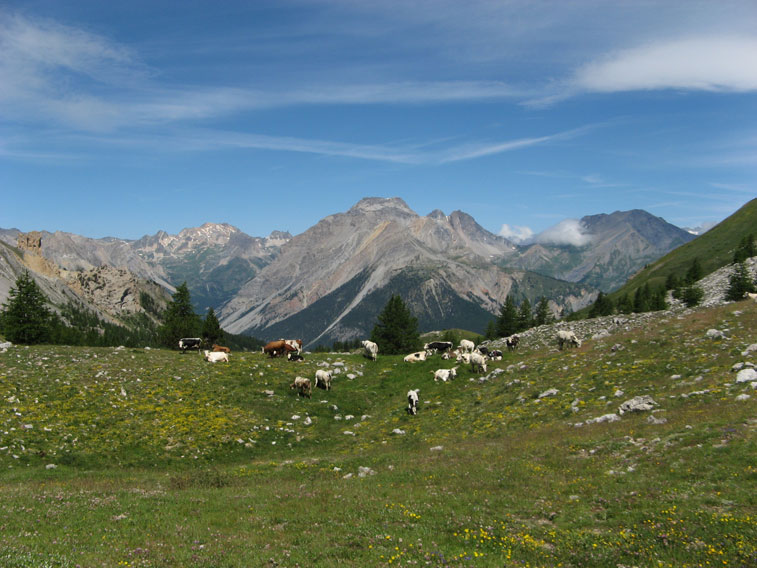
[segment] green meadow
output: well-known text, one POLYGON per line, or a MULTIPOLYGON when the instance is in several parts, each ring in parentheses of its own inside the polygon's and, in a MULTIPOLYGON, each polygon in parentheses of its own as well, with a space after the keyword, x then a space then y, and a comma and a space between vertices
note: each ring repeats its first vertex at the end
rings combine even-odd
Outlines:
POLYGON ((733 364, 757 360, 757 352, 742 354, 757 341, 757 304, 742 302, 678 315, 662 314, 643 330, 622 331, 572 350, 522 345, 481 375, 460 364, 456 381, 434 384, 431 371, 455 365, 436 356, 422 363, 404 363, 401 356, 381 356, 373 363, 357 353, 307 355, 304 364, 268 359, 259 353, 232 353, 230 364, 209 364, 196 354, 153 349, 17 346, 0 355, 0 567, 499 566, 630 567, 757 566, 757 393, 749 382, 737 384, 733 364), (316 390, 308 400, 288 388, 295 376, 311 377, 324 367, 336 369, 332 391, 316 390), (656 402, 655 410, 624 414, 615 422, 586 422, 618 411, 621 402, 646 394, 656 402), (420 407, 416 417, 404 412, 409 388, 420 388, 420 407), (711 327, 725 332, 724 340, 705 337, 711 327))

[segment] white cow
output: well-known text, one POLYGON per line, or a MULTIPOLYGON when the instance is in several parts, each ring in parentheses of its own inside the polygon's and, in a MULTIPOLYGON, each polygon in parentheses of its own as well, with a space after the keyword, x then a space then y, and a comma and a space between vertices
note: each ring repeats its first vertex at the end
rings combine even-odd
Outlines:
POLYGON ((475 344, 471 341, 470 340, 462 339, 458 348, 461 352, 465 352, 468 353, 472 352, 475 348, 475 344))
POLYGON ((320 369, 316 371, 315 378, 315 386, 322 389, 327 390, 331 390, 331 383, 333 375, 333 370, 327 370, 320 369))
POLYGON ((415 352, 405 356, 404 361, 406 362, 425 361, 427 355, 425 351, 421 351, 419 352, 415 352))
POLYGON ((417 414, 418 404, 419 399, 418 395, 419 389, 414 389, 407 392, 408 405, 407 410, 408 414, 415 415, 417 414))
POLYGON ((224 352, 211 352, 205 349, 204 354, 204 358, 206 361, 214 363, 223 361, 224 362, 229 363, 229 354, 224 352))
POLYGON ((296 376, 290 387, 291 390, 297 389, 300 396, 306 396, 310 399, 312 391, 311 382, 309 378, 307 378, 296 376))
POLYGON ((756 302, 757 302, 757 293, 753 293, 747 292, 745 293, 745 297, 751 299, 756 302))
POLYGON ((479 371, 479 372, 487 373, 487 367, 486 362, 487 360, 485 356, 479 353, 470 353, 470 359, 471 367, 473 372, 479 371))
POLYGON ((434 381, 437 382, 440 380, 444 382, 450 381, 456 377, 456 373, 457 367, 449 369, 439 369, 435 371, 430 371, 434 376, 434 381))
POLYGON ((557 335, 557 339, 560 351, 565 345, 572 346, 579 348, 581 347, 581 340, 577 338, 574 332, 569 330, 558 330, 557 335))
POLYGON ((378 347, 376 343, 369 340, 363 340, 362 344, 364 348, 364 356, 374 361, 377 359, 378 347))
POLYGON ((457 357, 456 356, 456 361, 459 362, 466 364, 470 363, 470 358, 472 354, 470 353, 459 353, 457 357))

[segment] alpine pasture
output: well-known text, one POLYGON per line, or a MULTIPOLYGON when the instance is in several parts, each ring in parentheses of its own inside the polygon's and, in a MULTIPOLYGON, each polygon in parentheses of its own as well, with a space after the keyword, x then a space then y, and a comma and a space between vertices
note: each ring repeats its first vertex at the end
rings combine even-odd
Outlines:
POLYGON ((168 350, 13 346, 0 355, 0 566, 9 567, 485 566, 757 566, 757 446, 755 442, 757 386, 734 371, 757 361, 757 304, 741 302, 713 308, 661 314, 644 329, 619 330, 601 339, 585 338, 580 349, 522 345, 480 374, 461 364, 455 380, 435 383, 432 371, 457 364, 435 357, 411 364, 379 352, 377 362, 353 354, 311 354, 301 363, 266 358, 262 353, 232 353, 230 363, 209 364, 196 354, 168 350), (296 375, 312 378, 320 368, 335 370, 331 391, 315 389, 309 400, 288 387, 296 375), (618 414, 619 405, 637 396, 652 397, 652 410, 618 414), (406 392, 420 388, 418 415, 408 416, 406 392))

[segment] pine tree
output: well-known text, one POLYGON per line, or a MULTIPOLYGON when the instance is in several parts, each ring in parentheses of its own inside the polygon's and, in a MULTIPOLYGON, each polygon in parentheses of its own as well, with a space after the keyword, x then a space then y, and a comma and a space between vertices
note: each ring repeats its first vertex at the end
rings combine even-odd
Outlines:
POLYGON ((600 291, 598 296, 589 313, 589 318, 611 315, 614 311, 614 303, 607 295, 600 291))
POLYGON ((549 303, 546 297, 542 296, 539 300, 536 307, 535 311, 534 320, 534 326, 539 326, 544 325, 550 323, 552 318, 549 307, 549 303))
POLYGON ((687 307, 693 307, 699 304, 702 300, 704 296, 704 292, 702 288, 693 284, 682 289, 681 295, 681 299, 687 307))
POLYGON ((698 258, 694 258, 692 264, 687 272, 685 282, 688 284, 692 284, 700 280, 703 276, 703 271, 700 263, 698 258))
POLYGON ((493 340, 497 338, 496 327, 496 320, 489 320, 486 330, 485 335, 485 340, 493 340))
POLYGON ((411 313, 399 295, 393 295, 377 318, 378 320, 371 333, 371 341, 377 343, 382 353, 391 354, 405 353, 417 350, 420 345, 420 338, 418 330, 418 321, 411 313))
POLYGON ((45 305, 48 301, 44 294, 26 270, 16 280, 14 287, 10 289, 8 301, 3 304, 3 309, 0 313, 0 326, 6 339, 14 343, 29 344, 47 343, 51 337, 53 321, 52 315, 45 305))
POLYGON ((746 259, 757 256, 757 248, 755 245, 755 239, 753 234, 750 234, 742 239, 734 254, 733 263, 743 263, 746 259))
POLYGON ((532 327, 532 319, 533 321, 531 306, 530 302, 526 297, 522 302, 519 309, 518 314, 518 318, 517 323, 518 331, 524 331, 532 327))
POLYGON ((630 297, 628 293, 625 293, 622 297, 618 299, 617 307, 617 311, 620 313, 629 314, 633 312, 633 302, 630 297))
POLYGON ((161 344, 167 347, 176 347, 179 339, 186 337, 196 337, 201 333, 202 325, 200 318, 195 313, 191 303, 190 293, 186 281, 178 287, 172 297, 172 301, 168 305, 165 314, 165 320, 159 331, 159 335, 161 344))
POLYGON ((501 309, 496 325, 496 332, 499 337, 507 337, 518 332, 518 312, 512 298, 508 295, 501 309))
POLYGON ((208 345, 222 342, 224 334, 213 308, 210 307, 203 323, 202 333, 202 337, 208 345))
POLYGON ((725 299, 729 301, 738 301, 744 299, 746 293, 753 293, 755 290, 755 285, 750 276, 746 263, 742 262, 735 265, 734 270, 729 279, 729 285, 726 292, 725 299))

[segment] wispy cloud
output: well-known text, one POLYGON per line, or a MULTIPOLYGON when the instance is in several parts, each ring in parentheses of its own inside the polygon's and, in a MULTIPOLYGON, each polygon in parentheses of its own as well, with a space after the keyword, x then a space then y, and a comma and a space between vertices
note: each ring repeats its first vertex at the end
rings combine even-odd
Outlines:
POLYGON ((566 219, 556 225, 545 230, 534 237, 534 242, 562 245, 584 246, 590 242, 592 237, 578 219, 566 219))

